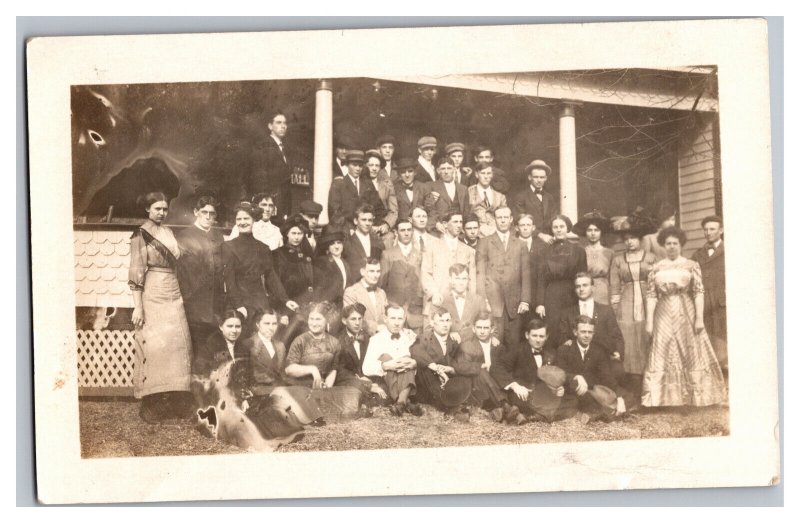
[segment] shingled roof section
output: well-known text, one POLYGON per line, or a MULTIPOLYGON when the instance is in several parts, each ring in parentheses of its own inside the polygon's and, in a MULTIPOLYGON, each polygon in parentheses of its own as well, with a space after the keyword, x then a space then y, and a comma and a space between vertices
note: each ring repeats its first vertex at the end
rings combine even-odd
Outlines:
POLYGON ((74 234, 76 301, 76 306, 99 307, 133 307, 132 295, 128 285, 128 272, 130 257, 130 230, 117 231, 113 230, 106 231, 76 230, 74 234))

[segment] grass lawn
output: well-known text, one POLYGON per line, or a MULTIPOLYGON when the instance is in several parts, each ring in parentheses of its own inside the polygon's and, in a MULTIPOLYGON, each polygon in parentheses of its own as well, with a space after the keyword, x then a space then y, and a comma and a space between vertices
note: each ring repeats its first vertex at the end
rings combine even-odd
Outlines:
MULTIPOLYGON (((511 426, 494 422, 485 411, 475 411, 469 423, 459 423, 428 406, 422 418, 406 415, 401 418, 391 416, 387 409, 376 409, 374 417, 316 427, 308 427, 302 440, 280 448, 279 452, 466 446, 470 445, 546 443, 576 441, 720 436, 729 434, 729 407, 650 409, 630 414, 626 418, 608 423, 596 422, 584 425, 576 418, 550 424, 532 423, 521 426, 511 426)), ((148 425, 138 417, 139 402, 126 400, 110 401, 81 400, 79 405, 82 457, 163 456, 240 453, 244 450, 207 437, 195 429, 193 421, 177 421, 160 425, 148 425)))

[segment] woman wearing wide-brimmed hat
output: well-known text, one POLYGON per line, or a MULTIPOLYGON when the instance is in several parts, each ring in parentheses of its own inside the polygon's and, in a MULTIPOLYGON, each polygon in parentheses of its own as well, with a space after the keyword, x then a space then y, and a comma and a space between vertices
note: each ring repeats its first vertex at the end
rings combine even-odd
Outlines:
POLYGON ((647 361, 648 349, 648 337, 646 331, 646 304, 647 280, 650 269, 658 261, 653 253, 645 251, 642 246, 642 238, 656 230, 655 221, 645 214, 643 209, 637 209, 624 221, 618 223, 615 230, 623 240, 626 250, 613 258, 610 270, 610 300, 625 342, 625 350, 624 369, 628 377, 628 388, 638 395, 641 389, 641 377, 647 361))
POLYGON ((609 305, 609 272, 614 253, 611 249, 604 246, 601 242, 602 237, 610 230, 610 221, 599 210, 595 209, 583 215, 573 228, 573 232, 579 236, 585 237, 586 241, 585 248, 587 259, 588 272, 594 280, 594 287, 593 298, 597 302, 605 305, 609 305))

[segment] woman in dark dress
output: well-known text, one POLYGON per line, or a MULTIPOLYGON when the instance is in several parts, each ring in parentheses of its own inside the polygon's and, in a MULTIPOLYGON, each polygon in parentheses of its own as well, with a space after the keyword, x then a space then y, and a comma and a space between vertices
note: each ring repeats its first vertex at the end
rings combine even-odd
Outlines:
POLYGON ((222 364, 246 356, 239 340, 244 326, 244 317, 238 310, 228 309, 223 313, 218 324, 218 330, 212 333, 196 352, 193 364, 193 374, 199 377, 207 377, 222 364))
POLYGON ((314 276, 311 256, 302 250, 302 243, 308 230, 306 222, 299 216, 294 216, 281 226, 281 232, 283 236, 283 246, 274 252, 276 273, 283 286, 290 301, 297 304, 298 308, 289 310, 289 319, 287 327, 280 337, 284 344, 290 345, 296 335, 304 329, 303 312, 314 297, 314 276))
MULTIPOLYGON (((577 272, 587 272, 587 264, 586 251, 579 244, 570 242, 566 237, 572 228, 572 222, 567 216, 557 215, 550 221, 550 226, 554 239, 553 243, 546 246, 543 250, 538 274, 540 294, 537 298, 536 313, 546 321, 548 326, 548 332, 558 332, 560 314, 562 310, 576 303, 577 299, 574 288, 574 279, 577 272)), ((556 341, 556 336, 551 336, 550 340, 556 341)))
MULTIPOLYGON (((228 306, 241 312, 250 322, 257 311, 269 308, 271 299, 278 305, 293 311, 297 310, 298 304, 289 298, 283 284, 276 272, 272 254, 267 246, 253 237, 252 228, 255 219, 261 219, 262 209, 243 202, 234 211, 235 221, 239 236, 222 244, 223 277, 226 288, 226 294, 228 306)), ((246 326, 245 331, 253 331, 246 326)))
POLYGON ((296 338, 292 343, 286 359, 285 373, 290 384, 311 388, 311 397, 327 417, 352 416, 358 414, 361 398, 361 390, 350 386, 334 386, 337 376, 336 366, 341 348, 339 341, 327 331, 328 319, 331 312, 331 304, 323 302, 318 304, 312 304, 309 310, 307 321, 308 331, 296 338))
POLYGON ((352 274, 349 267, 342 258, 343 246, 345 237, 344 233, 332 226, 326 226, 323 230, 319 245, 319 254, 313 263, 315 287, 315 302, 327 301, 332 304, 339 310, 342 306, 343 293, 345 289, 358 281, 361 276, 352 274))

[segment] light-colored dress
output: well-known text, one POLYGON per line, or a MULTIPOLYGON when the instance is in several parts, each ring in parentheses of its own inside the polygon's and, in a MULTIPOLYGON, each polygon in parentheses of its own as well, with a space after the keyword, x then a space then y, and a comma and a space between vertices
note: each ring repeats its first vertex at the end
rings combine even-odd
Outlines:
POLYGON ((136 330, 134 336, 136 348, 134 362, 134 396, 138 398, 157 393, 190 390, 191 364, 191 339, 178 282, 176 271, 180 250, 172 231, 149 220, 133 233, 131 240, 131 261, 129 271, 129 284, 132 290, 142 290, 142 302, 144 317, 144 325, 136 330))
POLYGON ((623 365, 626 373, 641 375, 647 363, 648 345, 648 336, 646 332, 646 306, 647 278, 652 265, 656 263, 655 255, 641 251, 625 252, 616 255, 612 261, 610 272, 610 297, 625 344, 625 354, 623 365))
POLYGON ((594 283, 594 289, 593 296, 595 301, 605 305, 609 305, 609 277, 610 267, 614 254, 612 250, 603 246, 600 242, 593 245, 588 245, 585 247, 587 259, 587 265, 588 273, 593 277, 594 283))
POLYGON ((643 379, 642 406, 679 406, 683 405, 706 406, 722 402, 726 397, 725 385, 721 370, 706 331, 696 334, 694 330, 695 317, 694 296, 704 292, 700 268, 697 262, 680 257, 675 260, 664 259, 654 265, 648 277, 647 301, 657 300, 654 315, 652 344, 643 379))

